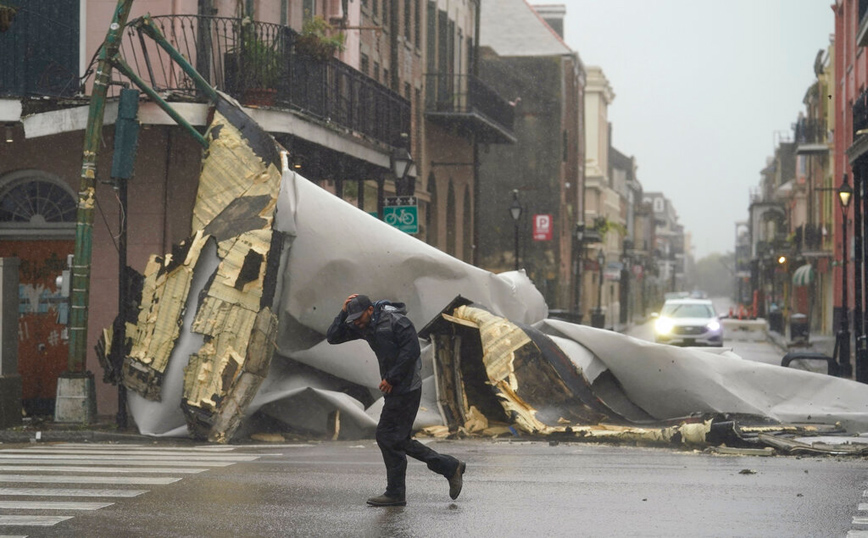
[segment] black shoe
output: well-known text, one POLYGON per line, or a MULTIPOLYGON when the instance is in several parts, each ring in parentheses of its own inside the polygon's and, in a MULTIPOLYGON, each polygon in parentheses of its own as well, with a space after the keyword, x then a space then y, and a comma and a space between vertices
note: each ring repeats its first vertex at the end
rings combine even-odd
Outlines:
POLYGON ((384 494, 379 496, 370 498, 367 500, 367 504, 373 506, 406 506, 406 501, 404 497, 391 497, 384 494))
POLYGON ((455 500, 461 492, 463 484, 463 477, 466 467, 466 462, 460 462, 455 472, 452 477, 448 479, 449 485, 449 494, 451 499, 455 500))

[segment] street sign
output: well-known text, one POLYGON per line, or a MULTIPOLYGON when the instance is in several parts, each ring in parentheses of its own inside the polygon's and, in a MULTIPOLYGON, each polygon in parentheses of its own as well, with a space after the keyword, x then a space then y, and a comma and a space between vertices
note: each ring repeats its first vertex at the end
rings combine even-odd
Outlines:
POLYGON ((385 200, 383 221, 408 234, 418 234, 418 213, 417 200, 415 196, 402 196, 400 197, 387 197, 385 200))
POLYGON ((533 224, 533 241, 548 241, 552 240, 552 216, 548 214, 539 214, 534 215, 533 224))

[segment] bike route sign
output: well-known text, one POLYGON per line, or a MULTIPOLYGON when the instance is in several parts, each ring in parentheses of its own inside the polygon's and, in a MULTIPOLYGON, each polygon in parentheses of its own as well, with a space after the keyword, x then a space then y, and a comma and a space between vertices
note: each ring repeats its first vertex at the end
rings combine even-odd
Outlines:
POLYGON ((389 197, 385 199, 383 218, 384 222, 391 225, 404 232, 410 234, 418 234, 418 210, 416 196, 402 196, 400 197, 389 197))

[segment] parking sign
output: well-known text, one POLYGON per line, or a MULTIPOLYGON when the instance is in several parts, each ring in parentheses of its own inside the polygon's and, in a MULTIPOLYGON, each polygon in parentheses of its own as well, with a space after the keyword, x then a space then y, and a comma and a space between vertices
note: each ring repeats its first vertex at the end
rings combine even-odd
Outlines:
POLYGON ((533 240, 538 241, 548 241, 552 239, 552 215, 548 214, 540 214, 534 215, 533 224, 533 240))

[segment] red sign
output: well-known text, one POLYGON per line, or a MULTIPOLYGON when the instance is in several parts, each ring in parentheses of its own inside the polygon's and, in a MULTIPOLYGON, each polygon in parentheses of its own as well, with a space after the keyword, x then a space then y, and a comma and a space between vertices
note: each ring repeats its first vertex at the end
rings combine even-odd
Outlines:
POLYGON ((548 241, 552 239, 552 216, 547 214, 540 214, 538 215, 534 215, 533 224, 533 240, 538 241, 548 241))

